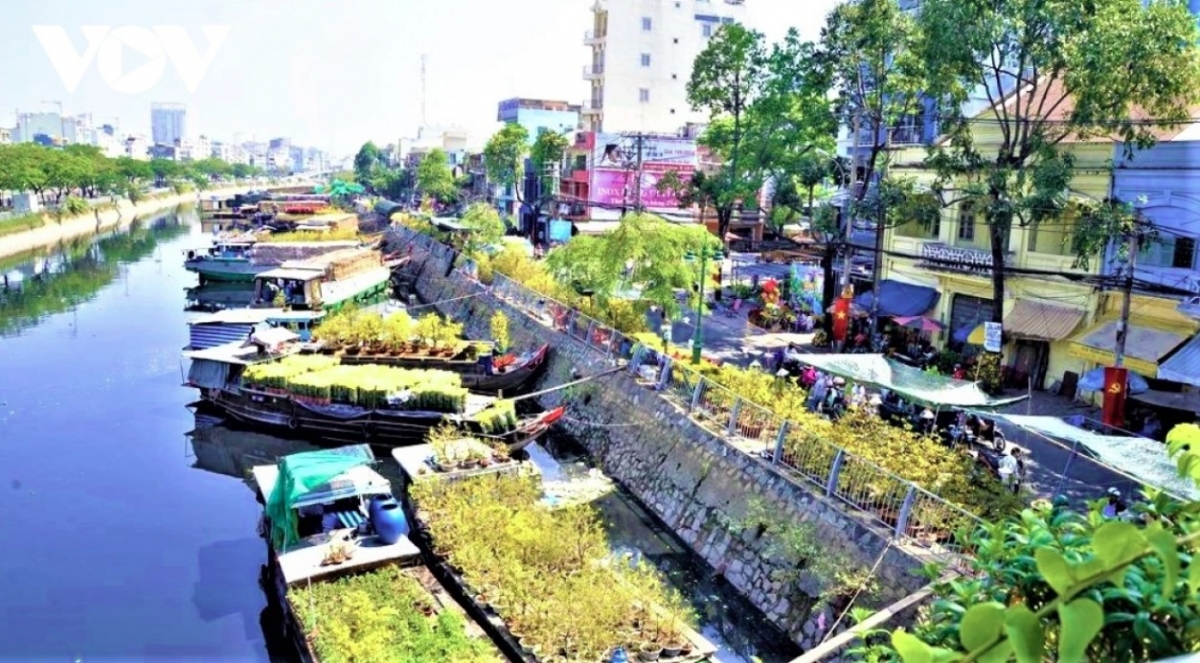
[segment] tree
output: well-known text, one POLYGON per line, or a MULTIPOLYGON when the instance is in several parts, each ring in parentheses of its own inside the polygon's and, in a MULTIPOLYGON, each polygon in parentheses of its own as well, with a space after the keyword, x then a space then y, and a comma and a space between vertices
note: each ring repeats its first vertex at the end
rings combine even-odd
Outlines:
POLYGON ((543 192, 550 192, 554 178, 553 174, 547 174, 552 167, 555 171, 560 168, 566 151, 570 145, 567 136, 552 130, 547 130, 539 134, 530 150, 530 158, 533 169, 541 179, 543 192))
POLYGON ((126 183, 131 185, 140 182, 148 181, 153 178, 155 174, 149 162, 132 158, 127 156, 122 156, 115 159, 114 166, 118 175, 125 179, 126 183))
POLYGON ((460 221, 467 229, 460 249, 465 254, 471 257, 477 257, 488 247, 498 244, 504 236, 506 228, 498 212, 490 205, 486 203, 474 203, 468 207, 462 216, 460 221))
POLYGON ((1025 225, 1057 220, 1072 202, 1068 194, 1074 162, 1061 144, 1068 139, 1116 136, 1131 148, 1153 145, 1155 127, 1188 121, 1188 106, 1200 97, 1200 61, 1195 20, 1184 3, 1161 1, 1144 5, 1133 0, 1089 0, 1082 4, 1037 0, 929 0, 923 3, 919 20, 924 34, 938 37, 925 40, 921 54, 927 73, 927 89, 938 101, 946 140, 932 152, 927 163, 939 173, 939 192, 953 194, 944 204, 962 204, 982 218, 988 229, 992 261, 993 321, 1002 322, 1006 272, 1003 268, 1013 224, 1025 225), (989 105, 980 118, 966 117, 961 111, 970 94, 985 94, 989 105), (986 146, 976 142, 971 130, 982 122, 998 129, 999 138, 986 146))
POLYGON ((356 181, 365 186, 369 184, 374 172, 381 164, 381 154, 379 149, 372 141, 368 141, 361 146, 354 159, 354 169, 356 181))
POLYGON ((523 160, 529 150, 527 129, 518 124, 507 124, 487 141, 484 150, 484 162, 487 174, 491 181, 513 189, 517 200, 522 200, 521 181, 523 170, 523 160))
POLYGON ((263 172, 261 168, 249 164, 241 163, 234 163, 232 167, 233 176, 238 179, 245 179, 261 175, 263 172))
POLYGON ((58 202, 72 190, 82 188, 94 175, 94 168, 92 163, 85 158, 74 153, 60 150, 48 150, 42 157, 42 169, 45 174, 47 187, 54 191, 55 201, 58 202))
POLYGON ((723 238, 728 231, 736 204, 740 201, 753 198, 759 183, 741 168, 743 129, 748 109, 766 85, 768 74, 767 54, 761 33, 749 30, 736 22, 720 28, 695 60, 691 77, 687 85, 688 102, 696 109, 708 111, 713 122, 701 140, 722 158, 720 190, 716 192, 715 208, 718 216, 718 235, 723 238))
POLYGON ((416 184, 418 189, 423 194, 444 203, 450 203, 454 201, 457 191, 454 177, 449 165, 447 155, 443 150, 435 148, 425 155, 418 165, 416 176, 416 184))
POLYGON ((152 160, 148 163, 155 177, 155 185, 160 187, 168 185, 182 176, 183 170, 181 166, 178 162, 167 159, 157 158, 152 160))
MULTIPOLYGON (((677 316, 681 310, 675 292, 682 289, 692 292, 699 282, 698 265, 685 259, 689 252, 698 254, 702 250, 712 251, 720 247, 721 243, 701 226, 690 224, 673 224, 653 215, 643 214, 626 214, 613 232, 597 237, 580 236, 550 252, 547 257, 547 266, 560 281, 591 290, 594 302, 603 309, 629 289, 640 289, 642 299, 655 303, 671 316, 677 316)), ((712 277, 719 265, 710 260, 708 278, 712 277)))

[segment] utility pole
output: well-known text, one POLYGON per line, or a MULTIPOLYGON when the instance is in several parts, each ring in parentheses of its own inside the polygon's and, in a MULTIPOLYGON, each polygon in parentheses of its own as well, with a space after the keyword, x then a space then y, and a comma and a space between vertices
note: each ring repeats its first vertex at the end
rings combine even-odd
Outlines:
POLYGON ((1123 367, 1131 307, 1131 303, 1137 254, 1139 249, 1139 231, 1135 220, 1134 227, 1128 238, 1128 249, 1127 272, 1125 276, 1123 287, 1123 297, 1120 321, 1114 351, 1114 366, 1118 368, 1123 367))
POLYGON ((878 335, 878 321, 879 315, 881 275, 883 263, 884 233, 887 226, 886 219, 887 210, 886 199, 883 195, 882 186, 887 174, 888 167, 890 163, 890 146, 891 128, 885 128, 884 161, 883 166, 880 171, 879 182, 876 190, 879 197, 878 216, 875 223, 875 229, 872 277, 873 285, 873 295, 870 316, 870 341, 872 350, 879 350, 875 346, 875 340, 878 335))
POLYGON ((640 214, 642 211, 642 193, 641 189, 643 161, 643 145, 644 135, 639 132, 636 136, 635 188, 634 203, 635 212, 640 214))
POLYGON ((423 129, 427 125, 426 106, 427 102, 426 91, 426 73, 427 55, 422 54, 421 59, 421 125, 423 129))
MULTIPOLYGON (((845 253, 842 280, 843 291, 850 288, 850 279, 853 262, 852 236, 854 209, 851 205, 849 211, 843 213, 844 229, 844 246, 845 253)), ((847 200, 854 200, 856 195, 860 141, 860 114, 856 112, 853 122, 853 145, 851 159, 850 195, 847 200)), ((847 209, 844 204, 843 210, 847 209)))

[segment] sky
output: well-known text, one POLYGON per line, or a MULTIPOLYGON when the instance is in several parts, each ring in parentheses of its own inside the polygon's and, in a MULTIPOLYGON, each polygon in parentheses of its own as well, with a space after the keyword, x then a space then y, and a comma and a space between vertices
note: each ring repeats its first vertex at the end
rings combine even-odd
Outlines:
MULTIPOLYGON (((55 111, 60 101, 67 115, 90 112, 96 124, 117 123, 122 133, 148 133, 151 102, 183 103, 188 109, 188 133, 218 140, 262 140, 287 136, 295 144, 328 150, 336 157, 352 154, 367 139, 383 145, 415 134, 421 122, 421 58, 426 55, 428 124, 463 126, 480 145, 496 128, 496 102, 511 97, 551 98, 580 103, 590 95, 580 70, 591 57, 581 38, 591 25, 590 0, 339 0, 41 0, 7 4, 0 27, 0 126, 13 126, 16 112, 55 111), (82 69, 89 48, 84 26, 107 26, 111 32, 94 31, 95 58, 82 69), (211 50, 203 26, 229 26, 225 37, 211 50), (69 91, 60 73, 71 65, 82 70, 75 88, 69 91), (69 36, 72 50, 54 44, 54 33, 69 36), (184 82, 187 75, 195 77, 194 91, 184 82), (206 69, 202 57, 212 53, 206 69)), ((838 0, 747 0, 750 25, 777 41, 793 26, 807 39, 816 39, 825 17, 838 0)))

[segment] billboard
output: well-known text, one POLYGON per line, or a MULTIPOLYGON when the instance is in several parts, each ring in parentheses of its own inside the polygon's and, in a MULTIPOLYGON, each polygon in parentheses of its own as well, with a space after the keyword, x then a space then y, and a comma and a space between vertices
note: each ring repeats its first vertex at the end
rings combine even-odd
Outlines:
MULTIPOLYGON (((687 168, 694 168, 697 163, 697 148, 694 139, 673 137, 641 136, 641 156, 643 165, 655 164, 687 168)), ((599 133, 595 135, 595 140, 592 151, 592 167, 602 169, 624 169, 635 167, 637 162, 638 142, 636 135, 628 135, 599 133)))
MULTIPOLYGON (((637 204, 638 188, 638 173, 632 169, 599 168, 592 171, 591 196, 592 202, 607 207, 631 207, 637 204)), ((665 167, 661 165, 645 165, 640 176, 641 181, 640 200, 642 206, 650 211, 669 211, 680 212, 677 198, 672 191, 658 191, 657 185, 666 171, 675 171, 682 180, 687 181, 695 170, 691 167, 665 167)))

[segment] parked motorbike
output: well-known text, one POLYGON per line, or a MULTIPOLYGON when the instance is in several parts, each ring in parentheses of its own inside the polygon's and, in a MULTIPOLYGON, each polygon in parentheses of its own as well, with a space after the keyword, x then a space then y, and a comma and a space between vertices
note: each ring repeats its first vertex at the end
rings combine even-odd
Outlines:
MULTIPOLYGON (((963 444, 967 445, 969 448, 977 445, 984 445, 987 440, 982 440, 968 427, 955 424, 948 429, 949 439, 952 446, 963 444)), ((994 452, 1003 452, 1007 446, 1007 441, 1002 431, 993 423, 991 427, 993 431, 992 438, 988 444, 994 452)))

